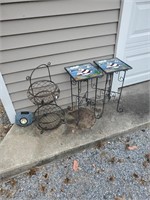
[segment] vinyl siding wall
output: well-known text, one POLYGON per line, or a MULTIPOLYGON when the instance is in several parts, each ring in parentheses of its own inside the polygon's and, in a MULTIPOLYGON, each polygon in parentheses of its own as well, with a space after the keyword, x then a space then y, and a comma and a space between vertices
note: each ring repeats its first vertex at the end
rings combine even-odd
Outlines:
MULTIPOLYGON (((0 41, 0 51, 1 55, 0 60, 0 71, 3 76, 11 98, 16 111, 25 109, 32 110, 34 105, 28 100, 26 92, 29 85, 29 81, 26 81, 26 76, 30 75, 32 69, 43 63, 52 62, 51 70, 52 80, 60 86, 61 94, 57 104, 62 105, 66 105, 70 103, 70 86, 69 77, 63 68, 65 67, 80 63, 91 62, 94 60, 113 57, 115 48, 117 28, 120 8, 120 0, 46 0, 41 1, 25 0, 1 0, 1 19, 0 32, 1 36, 0 41)), ((43 71, 39 77, 46 79, 47 72, 43 71)))

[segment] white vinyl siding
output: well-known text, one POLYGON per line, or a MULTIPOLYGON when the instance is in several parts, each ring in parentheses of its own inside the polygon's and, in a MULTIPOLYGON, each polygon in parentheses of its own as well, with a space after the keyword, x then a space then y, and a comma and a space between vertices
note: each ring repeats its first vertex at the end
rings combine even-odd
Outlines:
MULTIPOLYGON (((34 0, 11 0, 1 0, 1 25, 0 52, 1 56, 0 63, 0 71, 2 74, 12 101, 16 110, 30 109, 34 106, 28 99, 26 93, 29 83, 26 79, 26 76, 30 75, 32 69, 43 63, 51 62, 52 64, 51 68, 52 80, 58 84, 61 90, 60 98, 57 103, 64 106, 70 103, 70 88, 69 77, 64 68, 65 67, 80 63, 91 62, 96 59, 108 58, 113 57, 116 40, 117 29, 120 9, 120 0, 68 0, 54 0, 56 1, 48 0, 34 0)), ((46 79, 47 74, 43 71, 41 78, 46 79)))

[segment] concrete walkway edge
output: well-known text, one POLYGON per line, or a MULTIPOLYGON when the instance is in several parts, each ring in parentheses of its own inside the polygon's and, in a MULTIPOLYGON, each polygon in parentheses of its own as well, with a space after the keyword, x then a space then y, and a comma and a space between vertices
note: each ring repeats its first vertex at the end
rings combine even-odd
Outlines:
POLYGON ((112 135, 108 135, 108 136, 101 139, 96 140, 76 147, 75 148, 71 148, 66 151, 61 152, 61 153, 46 157, 41 160, 37 160, 36 162, 30 163, 26 165, 18 166, 18 168, 16 168, 6 171, 4 169, 3 173, 0 174, 0 179, 3 180, 17 175, 18 174, 23 173, 34 167, 38 167, 42 165, 46 164, 53 161, 54 160, 59 159, 63 157, 68 156, 73 153, 79 152, 84 149, 87 148, 93 147, 97 145, 100 141, 108 141, 108 140, 113 138, 116 137, 127 134, 131 131, 135 131, 139 129, 141 129, 145 127, 150 127, 150 122, 148 122, 139 125, 135 127, 122 132, 119 132, 112 135))

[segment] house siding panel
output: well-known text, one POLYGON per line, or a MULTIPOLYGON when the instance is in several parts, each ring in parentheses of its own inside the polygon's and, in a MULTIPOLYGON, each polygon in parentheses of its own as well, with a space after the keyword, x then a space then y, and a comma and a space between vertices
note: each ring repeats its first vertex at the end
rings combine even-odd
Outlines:
POLYGON ((65 41, 81 39, 99 36, 113 34, 115 34, 117 30, 117 23, 109 23, 111 24, 106 24, 89 26, 77 28, 64 29, 42 32, 32 33, 28 34, 8 36, 2 37, 0 38, 1 46, 2 49, 5 50, 20 48, 22 48, 39 45, 50 43, 55 43, 65 41))
MULTIPOLYGON (((87 62, 91 62, 95 59, 111 58, 114 54, 116 39, 118 21, 120 8, 120 0, 98 0, 75 0, 47 1, 14 0, 1 1, 1 25, 0 52, 1 56, 0 63, 0 70, 3 76, 13 103, 16 110, 29 109, 33 110, 33 104, 27 99, 26 92, 29 85, 28 81, 26 81, 26 76, 30 75, 32 69, 43 63, 51 62, 52 64, 51 68, 52 80, 58 84, 62 92, 57 104, 64 106, 70 104, 70 87, 68 74, 65 72, 64 67, 87 62)), ((44 70, 41 74, 41 78, 45 79, 47 75, 44 70)), ((103 77, 101 83, 103 82, 103 77)))
POLYGON ((90 38, 86 38, 77 40, 73 40, 64 42, 54 43, 42 45, 27 47, 29 48, 17 49, 7 50, 2 52, 1 54, 2 56, 0 63, 4 63, 16 61, 27 60, 27 59, 41 57, 47 55, 53 55, 81 50, 93 48, 102 47, 109 45, 115 45, 115 36, 113 33, 112 35, 92 37, 90 38))
POLYGON ((21 34, 45 31, 56 30, 60 29, 78 27, 85 26, 102 24, 106 23, 117 22, 118 20, 119 10, 110 10, 106 11, 85 13, 65 15, 54 16, 39 18, 24 19, 7 21, 2 22, 2 30, 1 34, 4 36, 8 35, 12 35, 21 34), (22 27, 20 30, 20 26, 22 27))
POLYGON ((47 1, 38 1, 32 2, 34 1, 19 3, 1 4, 3 5, 2 14, 2 20, 9 20, 20 19, 31 18, 40 17, 55 16, 68 14, 72 14, 89 12, 107 10, 119 9, 120 7, 120 0, 68 0, 70 1, 64 0, 51 0, 47 1))

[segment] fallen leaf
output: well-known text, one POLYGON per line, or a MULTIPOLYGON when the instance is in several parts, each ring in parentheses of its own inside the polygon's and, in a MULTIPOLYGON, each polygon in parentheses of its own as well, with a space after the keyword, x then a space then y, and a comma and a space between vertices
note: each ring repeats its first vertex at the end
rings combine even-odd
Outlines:
POLYGON ((74 160, 73 163, 73 170, 76 171, 78 170, 79 165, 77 160, 74 160))
POLYGON ((64 192, 64 189, 61 189, 61 192, 64 192))
POLYGON ((37 168, 33 168, 29 170, 31 171, 28 172, 28 174, 30 177, 37 174, 35 173, 39 170, 37 168))
POLYGON ((96 146, 99 150, 101 148, 104 147, 105 143, 106 142, 99 141, 96 146))
POLYGON ((7 199, 8 198, 12 198, 16 192, 16 190, 12 191, 10 189, 6 189, 0 188, 0 196, 3 195, 5 195, 7 199))
POLYGON ((133 177, 136 178, 140 177, 137 175, 139 174, 134 173, 133 172, 133 177))
POLYGON ((146 181, 142 178, 139 180, 140 184, 145 185, 146 183, 146 181))
POLYGON ((135 150, 139 148, 136 146, 127 146, 126 149, 131 150, 135 150))
POLYGON ((96 168, 96 165, 94 164, 92 164, 93 168, 96 168))
POLYGON ((46 190, 46 186, 42 185, 40 185, 40 191, 44 193, 46 190))
POLYGON ((147 158, 147 162, 150 162, 150 153, 146 154, 145 155, 146 160, 147 158))
POLYGON ((123 159, 119 159, 118 158, 117 162, 121 163, 125 161, 123 159))
POLYGON ((114 163, 117 161, 115 157, 112 157, 109 161, 109 162, 114 163))
POLYGON ((143 165, 145 168, 148 166, 148 162, 146 161, 145 162, 144 160, 143 165))
POLYGON ((67 177, 64 181, 65 184, 68 184, 70 181, 69 177, 68 179, 67 177))
POLYGON ((8 191, 6 189, 0 188, 0 194, 3 195, 8 191))
POLYGON ((13 178, 9 180, 8 182, 13 188, 17 183, 17 181, 13 178))
POLYGON ((48 178, 48 174, 46 173, 44 176, 45 180, 46 179, 48 178))
POLYGON ((130 137, 127 137, 126 140, 126 142, 129 142, 130 141, 130 137))
POLYGON ((114 181, 115 179, 115 177, 114 176, 110 176, 109 179, 109 181, 114 181))
POLYGON ((121 196, 123 197, 115 197, 115 199, 113 200, 125 200, 125 196, 121 196))

